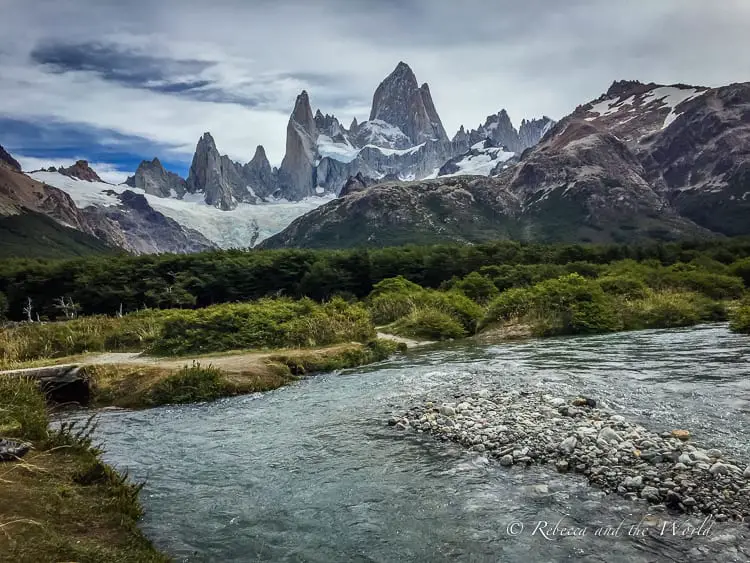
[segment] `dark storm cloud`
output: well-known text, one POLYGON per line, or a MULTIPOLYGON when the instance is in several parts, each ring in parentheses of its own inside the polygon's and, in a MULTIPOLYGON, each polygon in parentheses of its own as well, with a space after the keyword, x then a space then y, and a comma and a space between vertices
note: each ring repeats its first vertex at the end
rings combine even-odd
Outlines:
POLYGON ((81 0, 74 2, 35 0, 31 10, 28 0, 1 0, 0 29, 0 116, 73 121, 181 147, 187 155, 203 130, 211 130, 222 149, 239 158, 249 158, 256 144, 263 143, 275 164, 283 157, 285 125, 297 94, 307 88, 313 107, 347 122, 354 116, 366 119, 375 87, 402 59, 411 65, 420 82, 428 82, 439 114, 450 134, 463 124, 482 123, 487 115, 506 108, 514 121, 544 114, 559 118, 599 95, 616 79, 637 79, 647 82, 719 85, 748 79, 747 30, 750 26, 749 0, 630 0, 624 3, 607 0, 322 0, 160 0, 81 0))
POLYGON ((118 82, 130 86, 143 87, 168 92, 180 92, 208 85, 209 81, 183 78, 198 75, 215 63, 196 60, 178 60, 129 52, 116 44, 91 43, 71 44, 49 43, 40 45, 32 50, 31 57, 34 62, 44 65, 55 72, 86 71, 95 73, 107 80, 118 82))

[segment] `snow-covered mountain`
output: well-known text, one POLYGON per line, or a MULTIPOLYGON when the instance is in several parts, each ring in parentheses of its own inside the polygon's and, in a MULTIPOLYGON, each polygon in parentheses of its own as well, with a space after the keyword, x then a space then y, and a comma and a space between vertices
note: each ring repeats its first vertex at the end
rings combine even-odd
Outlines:
MULTIPOLYGON (((124 194, 133 194, 141 197, 153 211, 173 221, 185 229, 188 234, 193 233, 193 238, 206 240, 194 250, 208 249, 212 246, 220 248, 243 248, 250 247, 282 230, 296 218, 331 200, 332 196, 307 198, 297 202, 278 200, 256 204, 239 203, 231 211, 223 211, 206 203, 202 194, 187 194, 181 199, 173 197, 162 197, 148 193, 144 189, 131 187, 127 184, 115 185, 102 182, 88 181, 64 175, 58 172, 39 171, 27 174, 33 179, 59 189, 68 194, 79 209, 92 211, 99 210, 109 215, 122 210, 124 194)), ((125 234, 130 240, 125 249, 137 252, 161 252, 178 250, 164 248, 164 243, 151 233, 137 232, 132 225, 125 234), (142 242, 143 238, 150 239, 150 248, 142 242)))
POLYGON ((374 92, 369 119, 359 123, 355 117, 347 129, 334 115, 313 110, 306 90, 298 95, 287 125, 286 153, 279 167, 272 167, 262 146, 257 146, 253 158, 244 165, 221 154, 212 135, 208 131, 198 140, 187 179, 165 169, 158 157, 142 161, 133 175, 120 185, 107 184, 82 160, 69 167, 30 173, 31 178, 64 191, 87 216, 89 224, 99 225, 103 240, 132 252, 191 252, 211 248, 251 247, 286 228, 296 218, 337 197, 349 181, 349 189, 367 188, 382 181, 411 181, 450 175, 495 175, 514 162, 523 150, 537 142, 553 122, 547 118, 523 122, 517 131, 504 110, 487 118, 484 125, 467 133, 461 128, 452 141, 448 138, 426 82, 420 86, 413 71, 402 61, 374 92))
MULTIPOLYGON (((554 122, 548 118, 522 122, 520 130, 514 128, 505 110, 487 118, 485 124, 467 134, 462 128, 451 141, 447 136, 426 83, 420 86, 411 68, 402 61, 381 83, 374 93, 369 120, 360 123, 355 118, 347 129, 334 115, 313 112, 308 91, 303 91, 297 98, 287 126, 286 154, 279 168, 272 168, 261 145, 252 160, 243 165, 221 155, 211 134, 206 132, 198 142, 189 175, 186 181, 164 170, 158 160, 143 162, 134 176, 127 181, 131 186, 143 189, 149 194, 167 197, 182 197, 182 193, 201 194, 208 205, 230 211, 240 204, 260 204, 272 197, 297 202, 309 197, 338 195, 349 178, 360 175, 370 183, 387 178, 408 181, 434 177, 447 162, 459 157, 475 160, 477 156, 468 154, 476 144, 490 139, 494 147, 506 147, 506 152, 520 153, 537 142, 554 122)), ((468 165, 462 168, 466 174, 489 174, 492 170, 485 166, 468 165)))

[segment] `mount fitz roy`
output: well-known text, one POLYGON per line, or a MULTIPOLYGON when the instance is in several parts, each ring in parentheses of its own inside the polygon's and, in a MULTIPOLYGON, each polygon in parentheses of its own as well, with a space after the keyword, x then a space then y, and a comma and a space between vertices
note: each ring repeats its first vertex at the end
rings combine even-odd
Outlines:
POLYGON ((472 129, 461 128, 449 139, 426 84, 420 86, 410 68, 402 62, 375 90, 368 120, 343 126, 335 116, 313 111, 307 91, 298 95, 287 126, 286 154, 279 168, 272 167, 261 145, 245 165, 222 155, 208 132, 199 139, 187 179, 166 170, 157 157, 141 163, 134 175, 118 186, 104 182, 85 162, 24 174, 11 155, 0 149, 0 254, 5 241, 15 237, 14 249, 23 248, 34 236, 53 256, 99 251, 105 245, 136 253, 201 251, 215 248, 383 246, 409 243, 474 242, 506 238, 525 241, 622 242, 750 234, 750 82, 715 88, 617 81, 601 96, 580 106, 557 123, 547 117, 523 121, 517 130, 503 109, 472 129))
POLYGON ((505 110, 488 117, 484 125, 468 132, 463 127, 449 140, 440 119, 427 84, 419 85, 411 68, 402 61, 374 92, 369 120, 359 124, 355 118, 347 130, 335 116, 317 111, 313 113, 308 92, 303 90, 297 98, 286 130, 286 152, 279 168, 272 168, 262 146, 258 146, 252 159, 243 165, 220 154, 211 133, 205 133, 198 142, 187 180, 183 180, 162 167, 158 159, 143 161, 136 172, 126 183, 154 196, 183 198, 185 194, 202 194, 206 203, 223 210, 235 209, 239 203, 255 204, 271 199, 298 201, 311 196, 338 195, 350 177, 360 176, 368 182, 383 180, 414 180, 438 176, 444 163, 466 153, 475 145, 488 139, 494 148, 503 148, 508 159, 535 144, 554 122, 548 118, 522 122, 521 129, 515 130, 505 110))

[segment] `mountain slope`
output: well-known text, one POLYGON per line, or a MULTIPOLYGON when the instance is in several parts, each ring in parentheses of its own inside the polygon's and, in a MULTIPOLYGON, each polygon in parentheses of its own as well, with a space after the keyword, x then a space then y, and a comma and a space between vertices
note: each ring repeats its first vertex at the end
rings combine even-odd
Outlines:
MULTIPOLYGON (((307 246, 364 244, 369 245, 408 243, 426 237, 427 225, 434 225, 432 239, 480 241, 488 234, 537 241, 621 242, 653 239, 666 240, 733 234, 750 234, 748 211, 750 195, 750 84, 711 89, 680 85, 671 86, 647 85, 636 82, 616 82, 604 96, 584 105, 546 131, 541 142, 525 152, 517 164, 496 166, 488 179, 478 182, 501 201, 518 203, 498 207, 479 198, 472 188, 474 220, 460 209, 450 213, 450 200, 439 188, 453 186, 456 180, 451 177, 473 162, 486 166, 488 147, 476 145, 463 157, 448 162, 437 181, 413 183, 397 191, 391 185, 366 187, 366 182, 352 182, 350 195, 294 222, 287 230, 267 241, 264 246, 307 246), (494 224, 485 224, 485 204, 492 211, 494 224), (366 237, 357 235, 357 226, 368 233, 366 237)), ((461 142, 469 135, 464 130, 461 142)))

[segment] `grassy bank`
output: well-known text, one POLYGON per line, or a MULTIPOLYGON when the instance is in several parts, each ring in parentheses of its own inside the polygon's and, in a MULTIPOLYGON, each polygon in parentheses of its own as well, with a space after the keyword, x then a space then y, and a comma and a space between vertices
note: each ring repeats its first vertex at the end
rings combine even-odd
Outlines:
POLYGON ((275 298, 245 303, 218 305, 197 310, 170 309, 141 311, 120 317, 95 316, 57 322, 17 324, 0 330, 0 369, 10 369, 29 366, 44 360, 95 352, 145 351, 162 356, 192 355, 233 350, 262 350, 292 347, 318 347, 353 341, 365 342, 375 337, 375 330, 367 311, 359 305, 336 298, 321 304, 308 299, 275 298))
POLYGON ((350 343, 315 349, 295 349, 256 354, 242 354, 228 355, 210 360, 194 360, 189 364, 179 367, 164 365, 91 365, 84 368, 90 383, 90 404, 95 407, 114 406, 126 408, 145 408, 161 405, 200 402, 231 396, 272 390, 296 381, 303 376, 321 372, 355 367, 384 360, 401 348, 397 343, 383 340, 373 340, 363 344, 350 343))
POLYGON ((33 443, 33 449, 19 461, 0 463, 0 553, 3 560, 34 563, 46 561, 125 562, 144 563, 169 561, 155 549, 136 527, 142 512, 138 499, 139 487, 130 483, 100 459, 100 453, 90 440, 90 427, 67 426, 57 431, 49 430, 45 400, 34 383, 21 379, 0 378, 0 436, 33 443))

